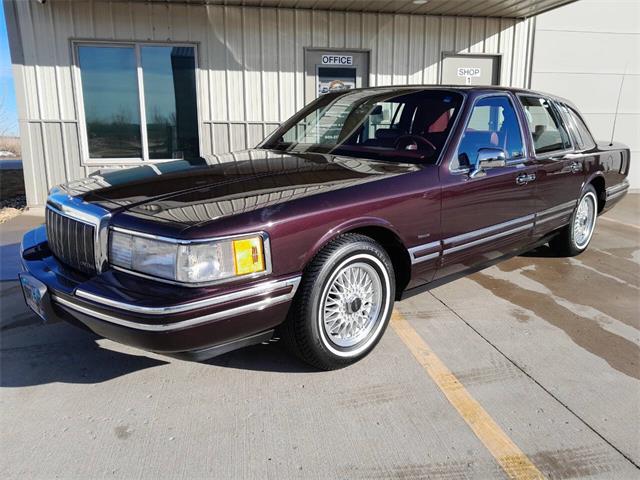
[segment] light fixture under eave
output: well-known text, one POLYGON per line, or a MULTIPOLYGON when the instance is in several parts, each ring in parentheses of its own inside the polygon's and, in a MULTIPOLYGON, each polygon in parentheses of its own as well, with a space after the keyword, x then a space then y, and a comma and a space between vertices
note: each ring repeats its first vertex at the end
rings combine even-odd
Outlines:
POLYGON ((416 5, 423 5, 429 2, 429 0, 413 0, 413 2, 412 3, 416 5))

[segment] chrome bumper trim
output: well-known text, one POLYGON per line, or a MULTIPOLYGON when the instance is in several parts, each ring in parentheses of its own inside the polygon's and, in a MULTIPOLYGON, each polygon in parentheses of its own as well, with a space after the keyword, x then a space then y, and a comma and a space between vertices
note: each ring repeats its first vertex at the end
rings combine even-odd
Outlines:
POLYGON ((289 279, 264 282, 249 288, 189 303, 163 307, 147 307, 118 301, 107 298, 79 289, 75 290, 75 295, 79 297, 93 302, 99 304, 131 312, 139 313, 147 315, 161 315, 174 314, 206 307, 212 306, 246 297, 268 294, 274 291, 282 289, 290 286, 294 295, 301 278, 302 277, 298 276, 289 279))
MULTIPOLYGON (((268 307, 282 303, 291 300, 295 294, 300 281, 301 277, 293 278, 282 282, 284 286, 290 285, 292 287, 289 293, 267 298, 240 306, 206 315, 172 323, 160 324, 149 324, 132 321, 116 316, 97 311, 83 305, 79 305, 73 302, 55 295, 52 296, 52 300, 75 311, 101 320, 137 330, 160 332, 171 331, 195 326, 212 321, 262 310, 268 307)), ((208 305, 214 305, 226 300, 220 300, 208 305)), ((203 306, 198 302, 194 302, 190 305, 198 304, 197 308, 203 306)), ((247 289, 241 293, 247 296, 247 289)), ((239 294, 241 292, 235 292, 231 295, 239 294)), ((215 297, 210 300, 212 301, 220 297, 215 297)), ((276 290, 272 288, 270 291, 276 290)))

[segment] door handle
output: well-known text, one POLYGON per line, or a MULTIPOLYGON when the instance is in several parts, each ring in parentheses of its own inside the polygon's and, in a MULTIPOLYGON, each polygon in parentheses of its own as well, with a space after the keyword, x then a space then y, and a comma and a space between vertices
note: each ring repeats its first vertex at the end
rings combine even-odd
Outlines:
POLYGON ((582 171, 582 167, 581 163, 575 161, 570 164, 570 169, 572 173, 578 173, 582 171))
POLYGON ((534 181, 536 179, 536 175, 532 173, 533 174, 521 174, 516 177, 516 183, 519 185, 525 185, 530 182, 534 181))

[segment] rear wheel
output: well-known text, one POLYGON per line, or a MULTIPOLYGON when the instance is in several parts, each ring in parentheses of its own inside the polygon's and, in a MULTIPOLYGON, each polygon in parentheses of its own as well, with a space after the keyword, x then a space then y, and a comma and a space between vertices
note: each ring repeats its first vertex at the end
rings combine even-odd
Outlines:
POLYGON ((375 346, 383 334, 390 318, 395 296, 395 284, 392 264, 385 250, 371 238, 356 234, 345 234, 332 241, 318 253, 306 270, 287 320, 282 328, 282 337, 288 347, 304 361, 320 369, 329 370, 344 367, 366 356, 375 346))
POLYGON ((593 186, 589 185, 581 197, 568 225, 563 228, 558 235, 551 240, 549 244, 556 254, 564 256, 574 256, 579 254, 586 250, 590 242, 595 229, 598 207, 596 192, 593 186))

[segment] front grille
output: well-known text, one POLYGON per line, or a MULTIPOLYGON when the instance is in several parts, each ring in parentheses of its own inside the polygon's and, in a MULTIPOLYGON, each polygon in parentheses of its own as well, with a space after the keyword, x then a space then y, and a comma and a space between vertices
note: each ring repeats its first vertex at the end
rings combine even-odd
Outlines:
POLYGON ((46 228, 49 246, 50 250, 60 261, 69 266, 84 273, 92 275, 96 273, 94 244, 95 240, 94 233, 94 226, 77 220, 72 219, 47 208, 46 211, 46 228))

